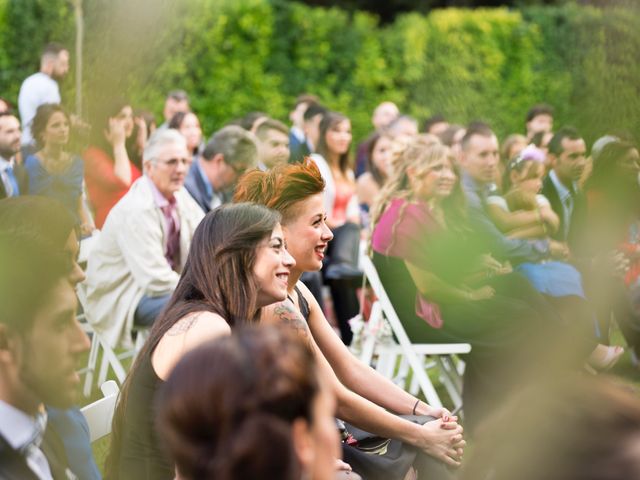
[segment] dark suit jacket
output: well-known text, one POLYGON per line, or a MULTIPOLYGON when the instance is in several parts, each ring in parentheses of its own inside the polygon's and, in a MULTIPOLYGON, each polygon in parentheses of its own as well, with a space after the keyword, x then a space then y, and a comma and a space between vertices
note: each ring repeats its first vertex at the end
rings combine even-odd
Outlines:
POLYGON ((290 152, 289 163, 297 163, 301 162, 304 158, 312 153, 309 148, 306 142, 297 142, 294 144, 290 143, 290 152))
MULTIPOLYGON (((0 435, 0 479, 5 480, 38 480, 37 476, 29 467, 24 456, 19 452, 13 449, 6 439, 0 435)), ((69 478, 67 475, 68 468, 68 464, 63 444, 59 437, 51 429, 47 428, 40 448, 47 459, 54 480, 65 480, 69 478)))
POLYGON ((212 200, 212 196, 208 194, 207 186, 199 171, 198 172, 197 159, 192 164, 185 180, 184 186, 206 214, 211 210, 210 206, 212 200))
MULTIPOLYGON (((14 165, 13 172, 16 178, 18 185, 20 195, 24 195, 28 194, 28 175, 25 169, 20 165, 14 165)), ((6 198, 7 194, 5 188, 4 183, 0 180, 0 199, 6 198)))
POLYGON ((542 193, 549 201, 553 210, 560 219, 560 224, 558 230, 552 237, 556 240, 569 243, 567 244, 573 249, 579 246, 579 232, 581 232, 586 222, 587 214, 587 204, 586 197, 582 191, 578 190, 574 197, 574 203, 569 226, 567 238, 564 237, 564 230, 565 230, 563 214, 563 207, 557 190, 549 175, 547 175, 543 182, 542 193))

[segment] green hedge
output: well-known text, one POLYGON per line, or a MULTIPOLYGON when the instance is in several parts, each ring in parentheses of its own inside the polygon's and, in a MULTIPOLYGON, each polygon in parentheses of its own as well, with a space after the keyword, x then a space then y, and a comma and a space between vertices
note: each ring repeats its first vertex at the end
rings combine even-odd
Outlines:
MULTIPOLYGON (((523 130, 524 114, 529 106, 542 100, 556 106, 558 123, 571 123, 582 129, 590 140, 606 130, 623 129, 638 133, 640 125, 640 16, 620 9, 600 10, 569 4, 558 7, 529 7, 519 11, 503 9, 438 9, 425 16, 411 13, 399 17, 393 24, 381 27, 376 18, 368 13, 316 8, 284 0, 135 0, 84 0, 86 26, 84 92, 88 108, 115 94, 160 113, 165 92, 178 86, 189 91, 207 133, 250 110, 262 110, 284 120, 297 93, 315 92, 332 108, 347 113, 352 119, 357 138, 369 132, 371 110, 381 100, 392 99, 405 111, 421 119, 439 112, 461 124, 476 119, 488 119, 500 135, 523 130)), ((39 49, 50 38, 74 45, 74 24, 71 2, 64 0, 0 0, 0 94, 15 101, 21 80, 37 67, 39 49)), ((72 75, 63 85, 64 98, 73 103, 72 75)))

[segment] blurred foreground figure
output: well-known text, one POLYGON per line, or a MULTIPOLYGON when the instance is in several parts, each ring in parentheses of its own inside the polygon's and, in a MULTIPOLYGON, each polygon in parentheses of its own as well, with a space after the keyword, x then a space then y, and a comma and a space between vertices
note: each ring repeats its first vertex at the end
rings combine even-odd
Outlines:
POLYGON ((292 334, 272 327, 242 329, 235 335, 212 341, 187 354, 177 365, 163 387, 159 400, 159 427, 161 435, 175 460, 178 479, 254 480, 267 479, 293 480, 303 478, 318 480, 333 480, 335 460, 339 455, 339 441, 334 419, 335 401, 329 390, 320 383, 311 352, 292 334))
POLYGON ((478 432, 483 440, 464 469, 461 480, 626 480, 640 478, 640 396, 628 386, 617 381, 601 378, 573 377, 556 379, 543 385, 535 385, 521 392, 496 416, 488 420, 478 432), (535 408, 530 402, 535 397, 535 408))
POLYGON ((77 357, 89 348, 88 339, 75 318, 77 304, 74 291, 68 277, 68 261, 45 240, 40 241, 27 233, 5 229, 0 232, 0 335, 0 479, 50 479, 75 478, 69 468, 62 441, 47 426, 47 415, 43 404, 65 409, 73 404, 74 393, 79 383, 79 377, 75 371, 77 357))

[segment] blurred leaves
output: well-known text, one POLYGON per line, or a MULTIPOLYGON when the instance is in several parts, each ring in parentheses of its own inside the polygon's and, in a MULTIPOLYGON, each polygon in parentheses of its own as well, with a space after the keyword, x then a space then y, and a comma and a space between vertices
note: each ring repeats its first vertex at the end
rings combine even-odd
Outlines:
MULTIPOLYGON (((318 8, 285 0, 84 0, 86 30, 84 78, 84 94, 89 107, 115 95, 130 99, 136 107, 150 108, 159 116, 165 94, 173 88, 186 89, 207 133, 252 110, 263 110, 284 121, 296 95, 305 92, 318 94, 328 106, 351 116, 356 138, 362 138, 370 130, 370 113, 378 102, 389 99, 398 103, 403 111, 422 118, 439 113, 460 124, 476 119, 488 119, 500 135, 523 130, 524 114, 530 105, 544 101, 556 106, 558 124, 573 123, 592 139, 606 130, 640 130, 640 14, 619 8, 599 9, 568 3, 557 6, 527 6, 518 11, 506 8, 469 10, 454 8, 399 15, 393 23, 383 24, 373 13, 335 8, 318 8)), ((70 46, 73 61, 74 23, 72 5, 66 0, 0 0, 0 94, 15 102, 21 80, 37 69, 39 53, 46 41, 57 40, 70 46)), ((63 99, 72 101, 72 80, 63 83, 63 99)))

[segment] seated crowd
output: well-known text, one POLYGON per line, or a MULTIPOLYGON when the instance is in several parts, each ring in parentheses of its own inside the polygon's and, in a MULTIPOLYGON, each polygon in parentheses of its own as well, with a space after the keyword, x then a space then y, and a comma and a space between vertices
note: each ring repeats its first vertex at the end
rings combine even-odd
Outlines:
POLYGON ((532 385, 546 390, 539 407, 564 413, 579 394, 602 399, 568 415, 576 436, 565 433, 553 448, 575 456, 574 463, 555 454, 556 471, 526 478, 582 479, 620 458, 616 480, 640 475, 640 454, 628 444, 640 433, 637 399, 626 387, 583 377, 611 369, 627 350, 635 367, 640 363, 640 157, 631 135, 606 131, 588 153, 586 140, 572 127, 553 129, 553 108, 537 104, 526 114, 525 135, 510 134, 501 145, 488 123, 452 124, 438 114, 422 125, 387 100, 372 110, 373 132, 354 150, 350 117, 330 110, 314 95, 300 95, 290 113, 291 128, 262 112, 252 112, 219 128, 207 141, 185 91, 171 91, 165 100, 164 122, 157 127, 153 116, 118 98, 96 110, 88 125, 61 107, 57 81, 68 70, 68 51, 50 44, 43 52, 40 71, 25 80, 18 99, 19 117, 3 99, 0 120, 0 478, 101 478, 88 447, 87 427, 72 398, 79 382, 74 361, 88 349, 88 339, 75 318, 78 298, 92 332, 113 348, 128 346, 144 331, 148 335, 123 384, 114 417, 110 449, 104 469, 109 479, 363 479, 457 478, 461 464, 463 478, 525 478, 495 452, 527 450, 516 455, 528 475, 542 453, 543 435, 555 436, 544 415, 527 413, 525 395, 535 395, 532 385), (359 256, 364 243, 411 343, 471 343, 464 370, 464 421, 444 408, 433 408, 359 360, 348 347, 354 336, 349 322, 361 312, 359 256), (77 264, 79 240, 92 237, 85 268, 77 264), (621 330, 627 348, 609 344, 612 317, 621 330), (482 445, 469 460, 461 461, 468 438, 482 445), (515 418, 521 430, 504 433, 515 418), (378 442, 375 453, 365 447, 372 438, 378 442), (615 451, 597 439, 601 438, 620 447, 615 451))

